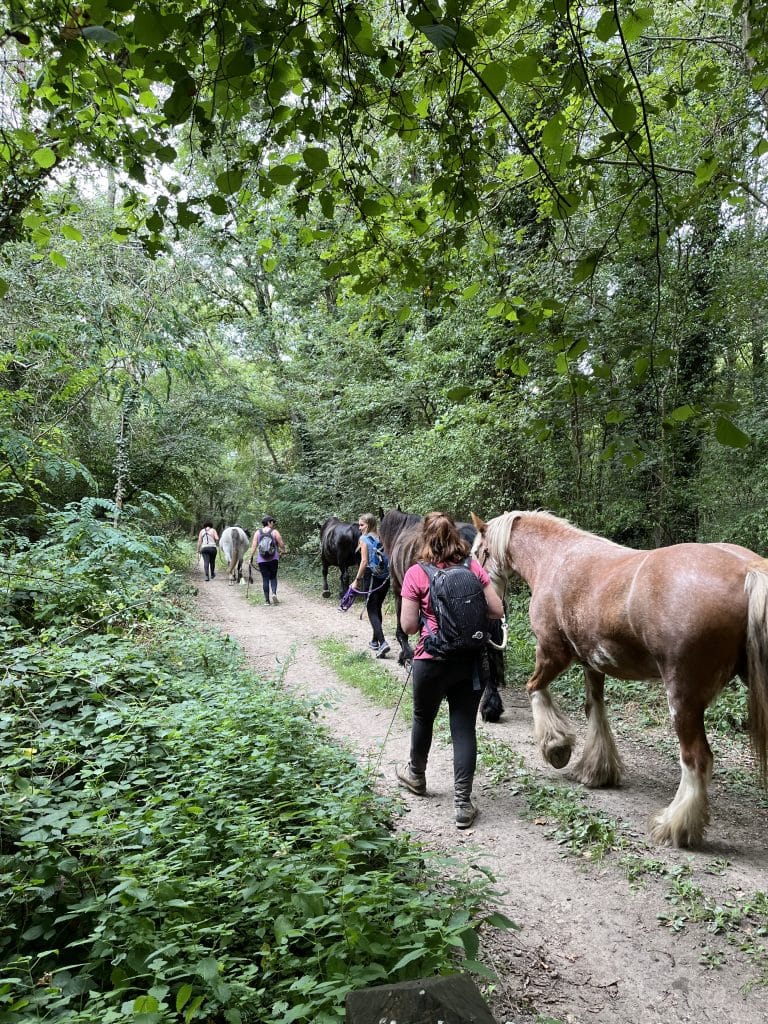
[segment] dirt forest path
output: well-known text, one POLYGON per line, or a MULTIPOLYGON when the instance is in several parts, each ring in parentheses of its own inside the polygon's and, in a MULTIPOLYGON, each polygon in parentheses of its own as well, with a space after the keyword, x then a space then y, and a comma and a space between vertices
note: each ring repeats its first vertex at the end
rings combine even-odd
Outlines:
MULTIPOLYGON (((494 785, 479 772, 474 790, 482 812, 473 828, 459 833, 452 820, 451 751, 439 740, 439 727, 428 770, 428 798, 403 795, 409 809, 398 826, 431 848, 489 868, 503 893, 500 909, 521 926, 519 931, 495 934, 481 953, 503 981, 486 995, 497 1022, 560 1021, 569 1024, 674 1024, 678 1022, 768 1024, 768 989, 756 983, 765 965, 704 925, 689 922, 678 930, 660 924, 658 916, 675 917, 667 882, 650 873, 634 888, 615 854, 598 863, 567 855, 549 835, 550 821, 526 818, 526 802, 511 784, 494 785)), ((248 603, 245 586, 232 586, 221 572, 208 584, 197 571, 199 614, 241 644, 253 669, 270 679, 282 673, 286 687, 308 695, 323 695, 323 720, 336 737, 356 751, 362 763, 380 763, 378 786, 393 792, 395 764, 408 758, 408 726, 397 716, 382 752, 381 745, 392 720, 392 710, 379 708, 337 678, 318 653, 317 643, 331 635, 362 651, 370 638, 370 628, 357 607, 341 614, 337 600, 310 595, 280 578, 278 607, 248 603)), ((689 880, 720 905, 768 889, 768 812, 764 799, 730 795, 716 779, 712 789, 712 821, 704 850, 693 853, 649 845, 644 823, 650 811, 670 800, 680 778, 676 762, 645 747, 618 739, 628 769, 622 789, 591 791, 589 804, 626 823, 636 853, 668 868, 679 866, 689 880)), ((480 723, 480 742, 507 742, 543 781, 555 782, 561 774, 546 766, 532 743, 530 713, 525 695, 504 690, 505 713, 500 724, 480 723)), ((404 682, 405 671, 397 666, 393 652, 384 664, 404 682)), ((754 934, 754 946, 768 945, 768 936, 754 934)))

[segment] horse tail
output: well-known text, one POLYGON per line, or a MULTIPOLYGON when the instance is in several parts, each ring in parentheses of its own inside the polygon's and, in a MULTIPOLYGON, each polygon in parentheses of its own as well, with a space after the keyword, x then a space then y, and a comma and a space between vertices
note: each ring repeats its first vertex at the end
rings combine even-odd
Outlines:
POLYGON ((745 580, 745 591, 748 597, 748 613, 746 642, 749 701, 748 709, 751 746, 758 766, 761 781, 764 785, 768 780, 768 560, 748 568, 745 580))

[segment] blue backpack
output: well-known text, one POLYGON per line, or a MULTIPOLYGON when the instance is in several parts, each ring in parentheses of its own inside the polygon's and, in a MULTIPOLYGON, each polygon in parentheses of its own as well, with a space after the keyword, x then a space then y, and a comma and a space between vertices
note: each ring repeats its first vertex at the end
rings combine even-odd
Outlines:
POLYGON ((368 566, 374 576, 382 578, 389 575, 389 560, 384 550, 383 545, 380 539, 364 535, 364 540, 368 549, 368 566))

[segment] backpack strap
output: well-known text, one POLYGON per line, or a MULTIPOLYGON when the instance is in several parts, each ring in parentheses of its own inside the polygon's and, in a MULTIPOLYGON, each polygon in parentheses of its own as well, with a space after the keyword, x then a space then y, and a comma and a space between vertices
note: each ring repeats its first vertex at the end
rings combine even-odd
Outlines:
POLYGON ((421 567, 428 577, 430 584, 437 574, 438 570, 434 564, 420 561, 417 564, 421 567))
MULTIPOLYGON (((418 564, 426 574, 428 581, 429 587, 437 574, 438 570, 434 564, 419 560, 418 564)), ((420 634, 425 629, 430 636, 434 636, 433 632, 430 628, 425 615, 420 610, 419 617, 420 634)), ((435 614, 434 609, 432 609, 433 616, 435 614)))

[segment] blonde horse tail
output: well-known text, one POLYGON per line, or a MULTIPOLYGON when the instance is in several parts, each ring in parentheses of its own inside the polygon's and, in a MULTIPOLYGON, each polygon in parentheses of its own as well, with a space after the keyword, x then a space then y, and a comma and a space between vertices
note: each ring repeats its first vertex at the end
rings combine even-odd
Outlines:
POLYGON ((745 590, 748 596, 748 614, 746 643, 749 702, 749 722, 751 745, 757 764, 761 782, 765 785, 768 780, 768 560, 748 569, 745 580, 745 590))

